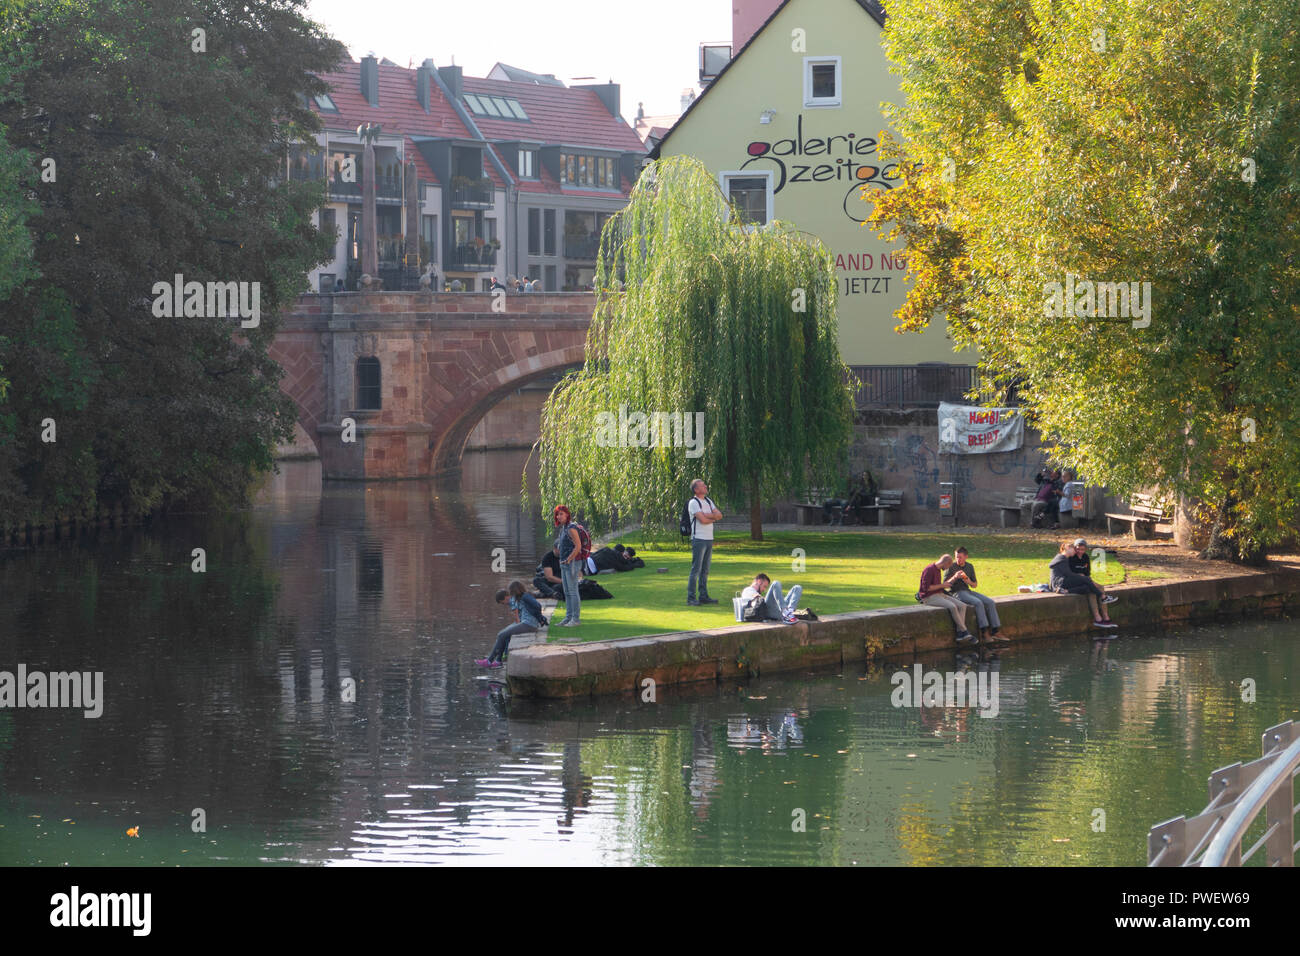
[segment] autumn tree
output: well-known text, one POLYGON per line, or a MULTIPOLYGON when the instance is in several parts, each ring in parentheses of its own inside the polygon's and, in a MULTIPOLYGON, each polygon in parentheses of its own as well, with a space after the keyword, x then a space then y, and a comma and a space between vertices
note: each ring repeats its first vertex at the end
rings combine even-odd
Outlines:
POLYGON ((905 187, 872 196, 871 224, 909 247, 910 295, 899 315, 901 331, 946 318, 956 343, 979 349, 983 378, 1003 398, 1012 383, 1058 459, 1123 495, 1150 485, 1180 499, 1213 555, 1251 562, 1294 531, 1300 510, 1300 321, 1300 36, 1290 0, 1264 0, 1237 8, 1206 0, 893 0, 885 39, 905 96, 889 113, 902 141, 892 147, 905 161, 905 187))

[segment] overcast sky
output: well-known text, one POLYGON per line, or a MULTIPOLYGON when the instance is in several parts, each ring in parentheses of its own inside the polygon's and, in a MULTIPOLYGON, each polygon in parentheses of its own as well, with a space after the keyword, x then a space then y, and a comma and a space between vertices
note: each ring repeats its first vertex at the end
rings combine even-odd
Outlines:
POLYGON ((648 115, 678 112, 681 90, 697 85, 699 42, 730 42, 732 0, 659 0, 651 6, 623 0, 435 0, 423 4, 406 0, 308 0, 308 14, 347 46, 355 59, 371 52, 400 64, 417 66, 430 56, 439 67, 454 62, 472 76, 484 76, 497 61, 540 73, 552 73, 567 85, 580 76, 620 83, 622 112, 631 123, 641 100, 648 115))

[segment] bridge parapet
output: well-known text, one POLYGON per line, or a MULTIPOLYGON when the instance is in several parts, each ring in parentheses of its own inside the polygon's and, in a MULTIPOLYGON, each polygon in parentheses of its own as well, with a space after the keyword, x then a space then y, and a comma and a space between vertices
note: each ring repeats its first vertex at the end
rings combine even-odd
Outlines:
POLYGON ((595 301, 592 293, 538 293, 506 294, 503 312, 492 309, 501 299, 490 293, 435 293, 418 291, 311 294, 300 296, 293 311, 283 316, 271 353, 286 371, 280 386, 298 405, 300 424, 318 446, 326 479, 422 478, 457 468, 468 436, 482 416, 503 398, 534 379, 583 364, 586 335, 595 301), (363 408, 357 373, 362 360, 377 360, 379 369, 379 408, 363 408))

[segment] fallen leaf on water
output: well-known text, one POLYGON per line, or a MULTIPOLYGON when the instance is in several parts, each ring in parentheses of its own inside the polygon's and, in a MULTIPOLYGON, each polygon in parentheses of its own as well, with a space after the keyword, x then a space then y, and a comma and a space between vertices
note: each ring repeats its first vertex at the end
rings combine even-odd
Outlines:
POLYGON ((765 696, 751 696, 747 699, 754 700, 765 700, 768 698, 765 696))
POLYGON ((139 836, 139 826, 134 827, 130 828, 126 831, 128 837, 132 837, 134 838, 139 836))
POLYGON ((1057 843, 1061 843, 1070 842, 1070 838, 1053 838, 1052 842, 1057 843))

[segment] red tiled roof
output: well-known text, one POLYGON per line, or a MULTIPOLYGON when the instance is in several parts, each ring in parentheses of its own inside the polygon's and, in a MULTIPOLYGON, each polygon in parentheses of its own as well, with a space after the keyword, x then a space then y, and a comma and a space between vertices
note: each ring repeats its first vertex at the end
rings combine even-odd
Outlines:
POLYGON ((643 153, 645 146, 622 117, 613 117, 593 90, 550 86, 465 77, 464 88, 468 93, 485 93, 518 99, 529 120, 509 120, 471 114, 475 124, 487 139, 499 141, 529 140, 553 145, 560 144, 643 153))
MULTIPOLYGON (((437 178, 413 144, 411 135, 469 139, 473 136, 461 121, 435 81, 430 80, 430 113, 425 113, 416 96, 416 72, 381 61, 378 66, 379 106, 372 107, 360 91, 360 62, 350 60, 340 64, 336 70, 321 76, 331 85, 330 96, 338 109, 337 113, 321 110, 313 100, 310 104, 326 128, 354 132, 357 127, 367 122, 379 124, 385 134, 402 133, 405 143, 405 156, 414 159, 420 180, 437 184, 437 178)), ((493 181, 500 187, 500 180, 492 170, 493 181)))

